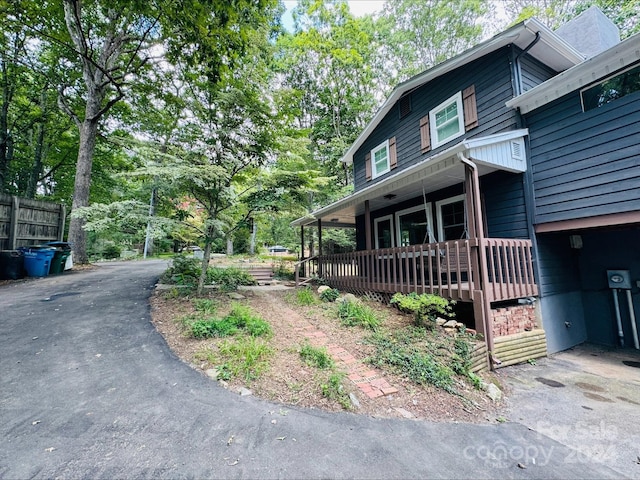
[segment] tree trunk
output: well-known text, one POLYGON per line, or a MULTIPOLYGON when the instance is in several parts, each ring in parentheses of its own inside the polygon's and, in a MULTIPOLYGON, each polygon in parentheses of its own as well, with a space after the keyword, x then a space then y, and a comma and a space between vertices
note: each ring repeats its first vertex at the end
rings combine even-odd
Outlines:
MULTIPOLYGON (((98 129, 98 120, 85 120, 81 125, 80 132, 79 147, 74 188, 74 194, 72 206, 72 211, 89 205, 89 198, 91 179, 92 161, 95 148, 98 129)), ((70 223, 68 239, 72 244, 74 255, 74 262, 81 264, 88 264, 88 257, 86 249, 86 233, 83 227, 85 222, 83 219, 72 216, 70 223)))
POLYGON ((232 256, 234 252, 233 243, 233 239, 232 237, 228 237, 226 241, 227 244, 226 249, 226 253, 228 256, 232 256))
MULTIPOLYGON (((33 165, 30 172, 26 189, 26 198, 35 198, 37 191, 38 180, 41 176, 43 167, 42 162, 44 150, 45 130, 45 123, 44 119, 36 124, 36 134, 33 165)), ((45 112, 46 106, 46 100, 44 92, 41 96, 41 108, 43 112, 45 112)))
POLYGON ((253 217, 251 220, 251 229, 250 244, 249 253, 252 255, 256 254, 255 253, 256 242, 257 228, 257 223, 253 217))

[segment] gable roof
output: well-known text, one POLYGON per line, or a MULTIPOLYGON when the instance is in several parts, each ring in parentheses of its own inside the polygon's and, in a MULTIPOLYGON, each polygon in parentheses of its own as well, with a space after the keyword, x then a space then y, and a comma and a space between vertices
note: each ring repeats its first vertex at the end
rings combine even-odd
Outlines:
POLYGON ((505 103, 510 108, 519 108, 520 112, 524 114, 549 103, 563 96, 604 78, 618 71, 626 68, 640 61, 640 34, 636 34, 613 47, 569 69, 505 103))
POLYGON ((515 44, 523 50, 533 42, 539 32, 540 40, 527 52, 556 71, 563 71, 581 62, 584 58, 579 52, 541 23, 534 19, 528 19, 454 57, 427 70, 398 85, 390 95, 342 158, 342 162, 348 165, 352 163, 354 154, 369 136, 395 104, 404 94, 429 82, 436 78, 510 44, 515 44))

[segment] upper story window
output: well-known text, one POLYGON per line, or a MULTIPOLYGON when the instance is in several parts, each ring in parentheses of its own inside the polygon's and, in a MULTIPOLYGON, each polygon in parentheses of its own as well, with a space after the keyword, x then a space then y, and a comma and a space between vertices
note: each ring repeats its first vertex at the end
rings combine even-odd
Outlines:
POLYGON ((386 141, 376 147, 371 151, 372 165, 372 177, 375 178, 381 175, 390 171, 390 166, 389 143, 390 142, 386 141))
POLYGON ((429 112, 429 122, 431 130, 431 135, 432 143, 431 148, 435 148, 451 140, 464 134, 465 131, 462 101, 462 94, 459 92, 429 112))
POLYGON ((583 111, 586 111, 600 107, 624 96, 640 90, 640 64, 630 69, 612 76, 607 79, 589 87, 581 91, 583 111))

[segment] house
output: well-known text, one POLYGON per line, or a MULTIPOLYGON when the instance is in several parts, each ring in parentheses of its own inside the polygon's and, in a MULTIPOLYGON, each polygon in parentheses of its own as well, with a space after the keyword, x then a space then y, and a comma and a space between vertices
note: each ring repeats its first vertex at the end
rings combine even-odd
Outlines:
MULTIPOLYGON (((535 216, 543 212, 536 204, 532 158, 542 147, 531 139, 533 122, 512 102, 540 89, 564 72, 572 71, 584 62, 586 55, 570 44, 573 28, 567 28, 564 38, 531 18, 397 86, 384 104, 344 156, 343 162, 354 167, 354 193, 293 222, 293 226, 318 228, 320 244, 323 227, 348 227, 357 229, 357 251, 348 254, 322 255, 302 260, 302 264, 336 288, 388 300, 394 292, 436 293, 458 302, 458 318, 483 335, 494 366, 511 364, 547 354, 546 325, 540 315, 546 313, 539 305, 541 272, 554 261, 551 254, 539 258, 535 216)), ((603 48, 609 47, 613 40, 605 36, 603 48)), ((595 16, 595 27, 603 21, 595 16)))
POLYGON ((533 233, 541 311, 550 352, 563 350, 585 341, 613 346, 622 344, 637 348, 637 328, 633 318, 640 305, 640 35, 635 35, 507 102, 508 106, 518 109, 529 132, 530 167, 525 174, 530 177, 533 233), (618 292, 611 289, 608 273, 620 275, 623 281, 618 292))

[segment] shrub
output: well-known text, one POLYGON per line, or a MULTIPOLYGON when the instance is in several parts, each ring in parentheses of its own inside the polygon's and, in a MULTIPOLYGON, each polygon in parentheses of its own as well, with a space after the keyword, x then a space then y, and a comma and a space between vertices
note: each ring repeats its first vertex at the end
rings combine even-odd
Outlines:
POLYGON ((300 348, 299 352, 301 357, 307 364, 320 369, 331 369, 334 367, 335 363, 327 351, 325 347, 317 348, 319 347, 314 347, 307 343, 306 343, 300 348))
POLYGON ((118 245, 112 243, 105 246, 105 247, 102 254, 105 259, 112 259, 119 258, 122 252, 122 248, 118 245))
POLYGON ((340 293, 337 289, 329 288, 331 289, 324 290, 320 295, 320 299, 327 302, 333 302, 339 297, 340 293))
POLYGON ((290 263, 288 263, 284 260, 280 260, 273 270, 274 272, 274 278, 281 280, 292 280, 295 278, 295 274, 293 268, 290 263))
POLYGON ((219 307, 219 303, 217 301, 210 299, 195 299, 193 303, 196 311, 206 314, 210 315, 215 313, 219 307))
POLYGON ((236 290, 239 285, 255 285, 256 283, 255 279, 250 275, 248 271, 231 267, 227 268, 209 267, 207 270, 207 283, 219 285, 222 291, 231 291, 236 290))
POLYGON ((454 303, 438 295, 432 294, 423 294, 419 295, 413 292, 406 295, 399 293, 394 294, 390 303, 398 305, 401 311, 412 313, 414 316, 415 325, 420 326, 425 326, 431 328, 435 327, 435 321, 439 315, 450 318, 454 316, 452 309, 454 303))
POLYGON ((162 277, 162 282, 180 285, 193 286, 197 285, 201 269, 201 261, 190 256, 184 255, 174 255, 172 258, 172 264, 165 272, 162 277))
POLYGON ((337 313, 342 325, 347 326, 360 326, 371 330, 375 330, 381 325, 381 320, 373 309, 359 301, 344 301, 339 304, 337 313))

